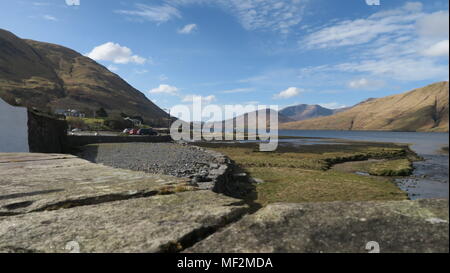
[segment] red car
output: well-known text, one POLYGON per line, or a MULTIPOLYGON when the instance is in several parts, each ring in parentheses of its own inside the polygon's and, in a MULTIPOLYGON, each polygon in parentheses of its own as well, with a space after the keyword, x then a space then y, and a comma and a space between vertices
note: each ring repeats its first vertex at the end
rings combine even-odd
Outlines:
POLYGON ((132 129, 129 131, 129 135, 139 135, 138 131, 140 130, 137 129, 132 129))

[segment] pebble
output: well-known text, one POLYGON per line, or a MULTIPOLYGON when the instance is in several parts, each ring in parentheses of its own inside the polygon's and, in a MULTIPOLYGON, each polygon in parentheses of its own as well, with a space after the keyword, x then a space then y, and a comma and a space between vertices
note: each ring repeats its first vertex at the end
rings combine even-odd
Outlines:
POLYGON ((194 178, 193 183, 206 181, 209 173, 209 167, 218 168, 219 164, 215 162, 215 158, 211 154, 207 153, 203 150, 193 146, 170 143, 118 143, 116 144, 110 144, 90 145, 85 147, 79 156, 87 160, 113 167, 153 173, 164 174, 180 177, 185 177, 194 178))

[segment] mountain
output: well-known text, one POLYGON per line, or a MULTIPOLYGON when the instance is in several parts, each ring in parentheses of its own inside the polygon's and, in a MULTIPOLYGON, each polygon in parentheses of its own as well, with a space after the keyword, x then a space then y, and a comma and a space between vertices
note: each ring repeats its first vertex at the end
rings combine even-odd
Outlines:
POLYGON ((358 104, 351 108, 327 117, 321 117, 307 120, 284 123, 279 126, 283 129, 301 129, 324 130, 377 130, 400 131, 448 131, 449 117, 449 83, 446 81, 436 83, 404 93, 376 99, 370 99, 358 104))
POLYGON ((111 72, 103 66, 71 49, 58 45, 30 40, 21 39, 8 31, 0 29, 0 97, 11 104, 37 108, 48 111, 58 109, 76 109, 84 112, 88 115, 101 108, 112 114, 124 113, 131 116, 141 116, 145 123, 153 125, 166 124, 167 114, 148 99, 142 93, 131 86, 117 75, 111 72))
MULTIPOLYGON (((260 122, 262 122, 265 114, 265 122, 267 126, 270 124, 270 114, 277 114, 279 123, 283 123, 295 121, 288 117, 287 117, 272 109, 265 109, 263 110, 259 110, 243 114, 236 117, 232 119, 235 124, 236 128, 241 129, 245 128, 252 129, 256 129, 256 125, 260 122), (249 119, 250 116, 250 121, 249 119)), ((214 126, 224 126, 224 122, 228 122, 232 120, 228 118, 228 120, 220 122, 214 122, 214 126)), ((205 126, 211 126, 211 123, 206 123, 205 126)))
POLYGON ((298 105, 287 107, 281 110, 280 114, 286 117, 295 121, 299 121, 313 118, 325 116, 329 116, 346 109, 330 109, 317 105, 300 104, 298 105))

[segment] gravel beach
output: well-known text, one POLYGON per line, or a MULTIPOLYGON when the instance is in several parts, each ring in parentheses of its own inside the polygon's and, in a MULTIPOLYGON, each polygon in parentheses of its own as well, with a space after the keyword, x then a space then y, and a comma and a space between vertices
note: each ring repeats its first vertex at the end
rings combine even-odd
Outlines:
POLYGON ((90 145, 83 147, 82 151, 78 156, 95 163, 100 163, 109 166, 120 168, 146 172, 171 175, 179 177, 187 177, 202 180, 202 178, 207 177, 210 167, 217 165, 214 157, 198 147, 171 143, 116 143, 112 144, 106 144, 90 145))

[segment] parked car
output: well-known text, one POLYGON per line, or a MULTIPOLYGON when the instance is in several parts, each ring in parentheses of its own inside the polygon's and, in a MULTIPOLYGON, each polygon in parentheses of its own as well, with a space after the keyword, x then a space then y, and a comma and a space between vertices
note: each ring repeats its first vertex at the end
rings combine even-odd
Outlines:
POLYGON ((129 135, 138 135, 138 131, 140 130, 137 129, 132 129, 129 131, 129 135))
POLYGON ((79 128, 75 128, 70 131, 72 132, 80 132, 83 130, 79 128))
POLYGON ((129 134, 132 129, 131 128, 127 128, 123 130, 123 133, 128 134, 129 134))
POLYGON ((152 136, 153 135, 157 135, 157 132, 152 129, 139 129, 138 131, 138 135, 148 135, 152 136))

